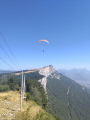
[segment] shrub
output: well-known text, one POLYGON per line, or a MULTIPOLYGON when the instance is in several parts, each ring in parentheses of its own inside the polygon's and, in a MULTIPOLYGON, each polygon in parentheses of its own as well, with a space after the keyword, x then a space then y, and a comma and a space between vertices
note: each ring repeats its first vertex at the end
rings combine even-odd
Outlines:
POLYGON ((9 85, 0 85, 0 92, 10 91, 8 90, 10 90, 9 85))

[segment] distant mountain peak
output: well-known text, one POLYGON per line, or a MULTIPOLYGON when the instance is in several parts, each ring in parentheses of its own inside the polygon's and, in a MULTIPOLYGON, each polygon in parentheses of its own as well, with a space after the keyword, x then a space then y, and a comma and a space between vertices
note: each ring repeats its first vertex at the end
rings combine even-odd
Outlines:
POLYGON ((52 65, 48 65, 50 66, 46 66, 44 67, 39 69, 39 73, 40 75, 44 75, 46 77, 43 77, 43 78, 39 80, 39 83, 40 81, 43 86, 46 92, 47 79, 49 76, 53 78, 60 79, 60 74, 56 71, 52 65))
POLYGON ((39 74, 43 75, 47 77, 53 73, 55 72, 55 70, 53 66, 51 65, 47 66, 46 66, 40 69, 39 70, 39 74))

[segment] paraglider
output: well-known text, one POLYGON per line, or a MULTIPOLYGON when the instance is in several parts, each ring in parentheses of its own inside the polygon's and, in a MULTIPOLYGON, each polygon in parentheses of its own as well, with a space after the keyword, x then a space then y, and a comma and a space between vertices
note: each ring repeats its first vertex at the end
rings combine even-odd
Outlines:
POLYGON ((44 48, 43 51, 44 53, 44 48))
MULTIPOLYGON (((44 42, 49 43, 49 41, 47 40, 38 40, 37 43, 42 42, 44 42)), ((43 51, 44 53, 44 48, 43 51)))

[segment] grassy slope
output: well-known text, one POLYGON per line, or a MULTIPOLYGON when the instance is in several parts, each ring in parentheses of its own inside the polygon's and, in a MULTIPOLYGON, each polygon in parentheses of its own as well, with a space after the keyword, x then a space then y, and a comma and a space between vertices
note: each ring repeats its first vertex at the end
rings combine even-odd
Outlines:
POLYGON ((55 120, 50 114, 46 112, 39 106, 34 102, 32 101, 25 102, 27 101, 23 100, 23 106, 21 112, 20 109, 20 94, 17 92, 9 91, 11 92, 1 93, 0 94, 0 120, 13 120, 11 119, 16 120, 55 120))

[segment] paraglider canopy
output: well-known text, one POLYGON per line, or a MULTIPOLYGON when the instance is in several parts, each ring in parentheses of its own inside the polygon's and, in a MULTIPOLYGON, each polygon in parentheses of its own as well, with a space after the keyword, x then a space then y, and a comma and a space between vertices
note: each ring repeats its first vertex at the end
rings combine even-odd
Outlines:
POLYGON ((45 40, 38 40, 37 42, 43 41, 49 43, 49 41, 45 40))

